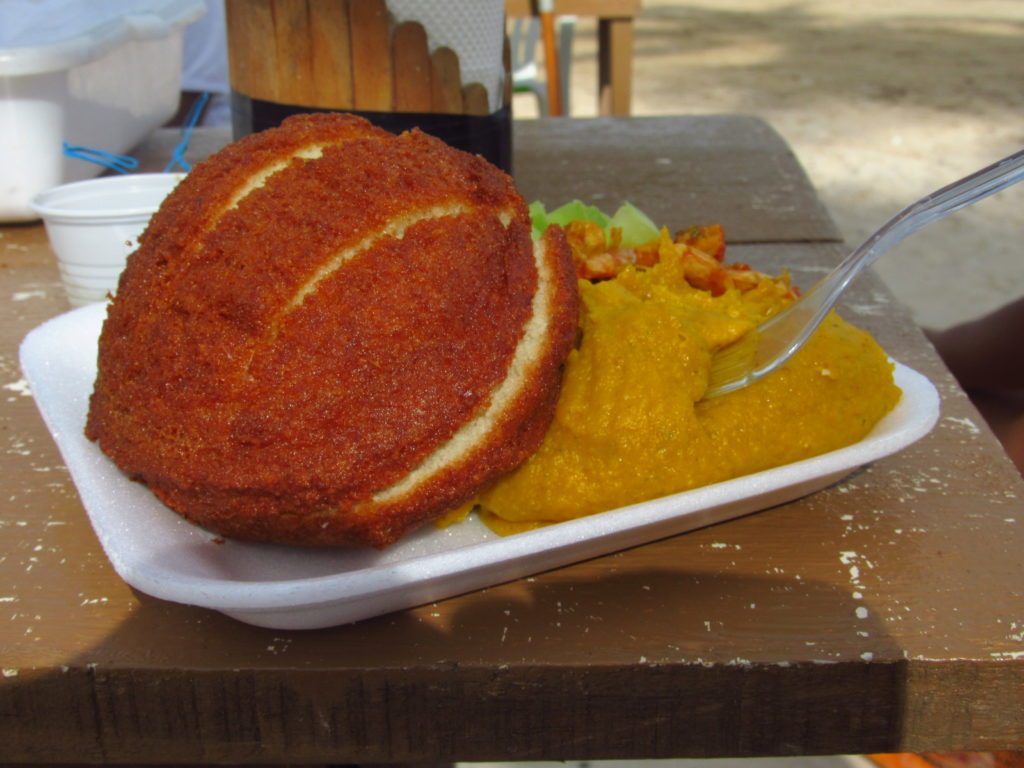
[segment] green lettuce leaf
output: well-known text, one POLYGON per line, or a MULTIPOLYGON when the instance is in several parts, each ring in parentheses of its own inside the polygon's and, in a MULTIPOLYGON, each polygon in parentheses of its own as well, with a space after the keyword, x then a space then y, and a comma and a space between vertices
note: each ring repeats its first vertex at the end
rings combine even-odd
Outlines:
POLYGON ((564 226, 573 220, 582 220, 594 222, 605 232, 606 239, 610 236, 611 228, 619 228, 622 232, 622 245, 629 247, 640 245, 659 236, 659 229, 647 215, 628 202, 624 204, 610 217, 595 206, 586 204, 579 200, 573 200, 549 212, 541 202, 537 201, 530 204, 529 209, 532 225, 532 232, 534 239, 538 239, 550 223, 564 226))
POLYGON ((622 232, 622 246, 632 247, 644 244, 659 236, 660 230, 648 216, 627 201, 616 212, 611 218, 610 227, 620 228, 622 232))

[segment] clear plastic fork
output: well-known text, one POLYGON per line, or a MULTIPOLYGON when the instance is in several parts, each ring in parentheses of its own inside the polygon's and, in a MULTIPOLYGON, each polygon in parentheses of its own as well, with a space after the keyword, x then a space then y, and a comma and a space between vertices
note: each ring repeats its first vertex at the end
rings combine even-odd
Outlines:
POLYGON ((903 209, 849 255, 834 269, 800 298, 783 311, 737 341, 712 355, 709 386, 703 398, 713 397, 744 387, 777 369, 802 347, 835 305, 846 288, 857 275, 904 238, 922 228, 1016 183, 1024 178, 1024 149, 934 192, 903 209))

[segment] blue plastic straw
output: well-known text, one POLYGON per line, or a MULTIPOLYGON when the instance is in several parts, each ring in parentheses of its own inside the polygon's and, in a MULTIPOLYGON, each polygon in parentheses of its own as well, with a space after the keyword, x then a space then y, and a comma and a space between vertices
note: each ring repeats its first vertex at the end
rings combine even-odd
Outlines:
MULTIPOLYGON (((84 146, 74 146, 64 141, 63 153, 67 156, 96 163, 122 174, 126 174, 139 167, 138 159, 84 146)), ((192 106, 182 129, 182 138, 176 146, 171 159, 163 172, 171 172, 177 164, 186 172, 191 170, 191 165, 183 158, 190 142, 193 129, 197 124, 210 98, 210 92, 202 92, 192 106)))
POLYGON ((63 153, 67 156, 96 163, 115 171, 124 174, 137 168, 139 164, 137 159, 129 156, 120 155, 105 151, 81 146, 73 146, 64 141, 63 146, 63 153))
POLYGON ((191 166, 184 158, 193 130, 199 119, 210 97, 209 92, 203 92, 192 106, 183 126, 181 141, 175 148, 171 161, 164 170, 169 173, 177 164, 186 172, 191 170, 191 166))

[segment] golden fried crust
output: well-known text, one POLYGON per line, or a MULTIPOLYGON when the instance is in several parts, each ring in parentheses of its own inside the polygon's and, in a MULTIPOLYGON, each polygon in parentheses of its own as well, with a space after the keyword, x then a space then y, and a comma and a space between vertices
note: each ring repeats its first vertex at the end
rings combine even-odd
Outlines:
POLYGON ((536 448, 553 414, 562 365, 577 327, 575 283, 568 246, 558 229, 533 248, 526 206, 504 173, 417 131, 394 137, 352 116, 315 115, 289 119, 281 127, 238 141, 193 170, 160 209, 129 261, 100 338, 99 371, 85 431, 125 472, 147 483, 160 498, 186 517, 224 536, 291 543, 387 545, 412 528, 467 500, 483 485, 521 462, 536 448))

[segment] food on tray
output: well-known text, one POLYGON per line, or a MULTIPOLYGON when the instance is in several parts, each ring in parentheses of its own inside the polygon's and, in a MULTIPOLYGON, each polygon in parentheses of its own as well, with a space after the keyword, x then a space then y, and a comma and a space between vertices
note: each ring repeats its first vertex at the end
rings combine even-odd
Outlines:
POLYGON ((85 431, 115 463, 183 516, 225 536, 290 543, 388 545, 409 530, 470 499, 482 486, 518 464, 538 446, 555 408, 562 365, 577 331, 577 297, 570 252, 561 229, 551 227, 534 246, 528 208, 505 175, 489 164, 416 131, 396 137, 353 117, 314 115, 288 119, 281 127, 242 139, 194 168, 157 213, 122 276, 99 341, 98 374, 85 431))
MULTIPOLYGON (((664 231, 648 243, 624 247, 613 227, 606 242, 614 263, 613 279, 581 282, 581 330, 578 347, 570 353, 555 419, 538 451, 519 468, 497 481, 477 499, 486 522, 501 533, 509 533, 644 501, 794 462, 857 442, 895 405, 901 395, 892 378, 892 364, 870 336, 833 314, 802 351, 780 371, 746 388, 704 401, 711 352, 733 342, 792 301, 794 294, 787 276, 772 278, 742 266, 726 267, 721 261, 725 243, 711 255, 696 248, 692 242, 719 243, 721 230, 698 228, 672 238, 664 231)), ((601 263, 600 240, 592 227, 566 227, 580 273, 589 273, 588 262, 601 263)))

